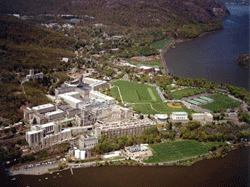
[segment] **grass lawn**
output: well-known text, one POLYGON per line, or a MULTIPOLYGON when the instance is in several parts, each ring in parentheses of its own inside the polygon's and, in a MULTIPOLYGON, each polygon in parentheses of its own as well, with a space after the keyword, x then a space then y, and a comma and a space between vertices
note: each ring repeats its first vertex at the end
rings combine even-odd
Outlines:
POLYGON ((138 66, 144 66, 142 65, 147 66, 158 66, 159 68, 163 68, 163 66, 160 60, 146 62, 142 62, 134 61, 130 59, 126 59, 130 62, 128 63, 138 66))
MULTIPOLYGON (((135 106, 135 110, 139 113, 146 114, 157 114, 161 113, 163 114, 175 112, 186 112, 190 113, 190 110, 185 107, 181 104, 182 108, 174 108, 167 106, 167 103, 163 103, 156 90, 155 87, 149 86, 145 84, 140 84, 132 82, 124 81, 116 81, 115 83, 114 81, 114 86, 118 86, 120 90, 123 100, 129 103, 133 103, 135 104, 130 104, 131 107, 135 106), (150 105, 151 102, 152 108, 150 105)), ((117 87, 113 87, 111 90, 111 96, 115 98, 120 97, 117 87)))
MULTIPOLYGON (((145 84, 140 84, 132 82, 124 81, 117 81, 113 83, 115 84, 114 85, 119 87, 123 100, 132 103, 136 103, 155 102, 160 102, 162 101, 157 92, 155 87, 149 86, 145 84)), ((118 95, 119 97, 119 94, 117 88, 112 88, 111 91, 112 96, 114 97, 118 95)))
POLYGON ((167 94, 170 98, 175 99, 181 99, 181 98, 190 96, 202 93, 206 92, 205 91, 205 89, 200 89, 190 88, 186 88, 181 90, 180 90, 170 93, 167 94))
POLYGON ((161 41, 157 41, 151 44, 151 45, 157 49, 163 49, 164 47, 165 46, 171 42, 171 40, 159 40, 161 41))
POLYGON ((213 146, 217 146, 225 144, 221 142, 207 142, 209 143, 203 142, 199 142, 192 140, 184 140, 182 141, 170 142, 155 144, 150 145, 150 146, 153 150, 153 156, 151 157, 147 160, 145 160, 145 162, 150 163, 155 163, 172 161, 187 158, 194 156, 205 154, 209 152, 209 149, 213 146))
POLYGON ((115 100, 118 96, 120 98, 119 92, 117 87, 113 87, 111 90, 111 94, 113 98, 114 96, 115 100))
POLYGON ((206 109, 216 112, 218 109, 222 108, 226 109, 231 107, 232 106, 238 107, 242 104, 241 103, 227 96, 218 93, 208 96, 209 97, 214 99, 215 100, 211 103, 210 103, 203 105, 199 105, 203 108, 207 108, 206 109))
POLYGON ((156 114, 160 113, 156 111, 151 108, 150 104, 136 104, 134 105, 132 105, 132 107, 135 106, 136 109, 134 110, 137 111, 138 113, 145 114, 151 114, 153 115, 156 114))

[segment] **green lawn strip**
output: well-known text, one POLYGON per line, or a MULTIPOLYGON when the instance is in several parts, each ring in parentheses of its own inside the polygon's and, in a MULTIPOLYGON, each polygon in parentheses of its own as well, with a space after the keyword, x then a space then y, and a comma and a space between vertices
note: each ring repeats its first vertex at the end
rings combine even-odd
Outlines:
MULTIPOLYGON (((155 87, 149 86, 145 84, 140 84, 132 82, 124 81, 117 81, 113 83, 115 84, 114 85, 118 86, 119 88, 124 101, 131 102, 129 103, 153 102, 160 102, 161 100, 161 99, 158 94, 155 87), (153 92, 149 93, 148 89, 149 87, 152 91, 153 92), (154 98, 151 97, 152 94, 156 97, 154 98), (154 99, 156 100, 153 100, 154 99)), ((112 96, 116 94, 115 90, 113 93, 111 91, 112 96)))
POLYGON ((126 59, 130 62, 128 63, 138 66, 144 66, 142 65, 147 66, 157 66, 161 68, 163 68, 163 66, 160 60, 146 62, 142 62, 134 61, 130 59, 126 59))
POLYGON ((206 92, 205 91, 205 89, 200 89, 190 88, 187 88, 180 90, 170 93, 166 94, 173 99, 180 99, 184 97, 190 96, 202 93, 206 92))
POLYGON ((168 44, 172 41, 170 40, 165 40, 167 39, 163 40, 157 41, 151 44, 151 45, 157 49, 162 49, 168 44))
POLYGON ((156 111, 151 108, 150 104, 136 104, 131 106, 135 106, 136 107, 136 111, 139 113, 144 114, 156 114, 160 113, 156 111))
POLYGON ((226 109, 231 107, 232 106, 238 107, 242 104, 241 103, 227 96, 217 93, 209 96, 206 96, 214 99, 214 101, 213 102, 203 105, 201 105, 202 108, 206 108, 207 109, 215 112, 219 109, 222 108, 226 109))
POLYGON ((150 145, 150 146, 153 150, 153 156, 151 157, 147 160, 145 160, 145 162, 150 163, 155 163, 173 161, 191 157, 208 153, 210 148, 213 146, 218 146, 224 143, 218 142, 208 142, 210 143, 199 142, 192 140, 182 140, 184 141, 171 142, 155 144, 150 145))
POLYGON ((111 93, 112 97, 116 98, 117 97, 121 98, 120 97, 119 92, 117 87, 113 87, 112 89, 111 87, 111 93))

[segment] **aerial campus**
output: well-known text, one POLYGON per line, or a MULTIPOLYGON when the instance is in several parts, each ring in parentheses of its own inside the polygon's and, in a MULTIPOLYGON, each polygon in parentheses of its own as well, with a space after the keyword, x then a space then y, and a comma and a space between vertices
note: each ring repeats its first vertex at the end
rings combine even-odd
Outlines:
MULTIPOLYGON (((169 74, 165 61, 164 54, 171 48, 175 48, 176 39, 162 39, 152 42, 140 50, 137 43, 130 52, 128 42, 133 36, 128 33, 113 34, 104 23, 90 22, 91 27, 82 35, 87 38, 91 36, 89 40, 75 44, 73 53, 53 51, 57 55, 51 54, 57 61, 58 66, 34 65, 33 69, 21 69, 17 69, 14 77, 6 72, 6 81, 3 75, 0 80, 7 82, 5 100, 7 102, 16 101, 5 108, 7 117, 1 117, 1 152, 4 156, 4 163, 12 175, 25 174, 41 174, 69 168, 73 174, 72 167, 84 167, 108 165, 121 165, 125 164, 140 166, 163 165, 190 165, 199 160, 224 157, 230 150, 240 147, 249 146, 250 136, 249 124, 250 120, 249 94, 246 90, 226 84, 206 81, 205 79, 192 79, 179 77, 169 74), (11 87, 13 91, 9 92, 7 86, 11 87)), ((56 23, 41 23, 42 28, 62 32, 66 36, 80 37, 80 31, 83 27, 76 25, 88 20, 95 20, 91 16, 85 15, 81 17, 74 15, 59 15, 66 22, 61 25, 61 20, 56 23)), ((26 15, 12 14, 10 19, 18 25, 19 21, 33 19, 26 15)), ((49 15, 39 15, 46 20, 49 15)), ((65 39, 69 45, 74 45, 65 39)), ((48 58, 43 54, 41 58, 48 58)), ((34 54, 30 53, 32 60, 34 54)))
MULTIPOLYGON (((230 147, 242 145, 242 140, 246 146, 249 139, 249 132, 245 122, 239 119, 239 110, 248 111, 247 104, 243 101, 234 97, 225 90, 221 88, 213 90, 187 86, 178 86, 175 80, 168 86, 172 89, 167 95, 157 84, 135 81, 127 76, 137 77, 144 76, 146 71, 149 75, 149 79, 162 76, 162 72, 150 67, 140 66, 131 75, 126 74, 118 79, 103 80, 90 77, 94 71, 89 69, 88 73, 72 73, 71 76, 77 78, 65 82, 55 89, 54 95, 46 95, 53 102, 31 107, 22 107, 26 129, 25 136, 27 145, 22 147, 23 154, 29 159, 28 155, 41 153, 61 145, 67 146, 66 151, 60 157, 48 158, 60 165, 42 172, 53 171, 68 167, 91 166, 112 163, 127 163, 148 165, 155 164, 165 165, 174 164, 188 164, 201 159, 222 156, 230 147), (232 130, 240 127, 236 141, 233 132, 228 135, 222 131, 216 132, 218 127, 231 125, 232 130), (210 130, 216 131, 210 134, 210 130), (111 142, 106 141, 111 138, 111 142)), ((24 82, 40 79, 44 76, 42 72, 36 74, 31 69, 24 82)), ((38 165, 35 160, 31 164, 25 165, 25 173, 34 173, 33 168, 37 169, 38 165)), ((12 125, 18 128, 23 122, 12 125)), ((37 175, 43 173, 38 169, 37 175)), ((14 174, 19 172, 19 170, 13 170, 14 174)), ((44 163, 43 158, 38 163, 44 163)), ((36 158, 33 156, 30 161, 36 158)))

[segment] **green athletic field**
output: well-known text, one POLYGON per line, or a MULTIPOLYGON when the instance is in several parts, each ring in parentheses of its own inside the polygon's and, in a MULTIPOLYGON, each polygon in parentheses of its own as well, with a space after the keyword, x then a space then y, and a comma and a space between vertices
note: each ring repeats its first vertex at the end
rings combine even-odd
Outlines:
POLYGON ((160 60, 146 62, 142 62, 134 61, 130 59, 126 59, 130 62, 128 63, 138 66, 144 66, 142 65, 147 66, 158 66, 159 68, 163 68, 163 66, 160 60))
POLYGON ((175 99, 181 99, 181 98, 190 96, 202 93, 206 92, 205 91, 205 89, 200 89, 190 88, 186 88, 181 90, 180 90, 170 93, 167 94, 170 98, 175 99))
POLYGON ((171 40, 159 40, 161 41, 157 41, 151 44, 151 45, 157 49, 164 49, 162 48, 171 42, 171 40))
POLYGON ((132 82, 124 81, 115 81, 113 85, 115 86, 111 89, 111 93, 112 97, 116 98, 121 98, 119 93, 118 88, 119 87, 123 100, 123 101, 128 102, 129 106, 134 107, 135 111, 139 113, 146 114, 158 114, 162 113, 163 114, 175 112, 183 112, 185 111, 189 113, 191 112, 181 104, 182 108, 172 108, 168 106, 167 107, 167 103, 163 103, 157 92, 155 87, 149 86, 145 84, 141 84, 132 82))
POLYGON ((242 104, 241 103, 227 96, 218 93, 214 94, 206 97, 209 97, 213 99, 214 99, 214 101, 210 103, 203 105, 199 105, 203 108, 205 108, 212 111, 217 112, 219 108, 220 110, 221 108, 226 109, 232 107, 230 106, 238 107, 242 104))
POLYGON ((170 142, 155 144, 150 145, 153 151, 153 156, 151 157, 147 160, 145 160, 145 162, 150 163, 156 163, 172 161, 178 160, 191 157, 208 153, 210 148, 214 146, 217 146, 225 144, 221 142, 209 142, 203 143, 205 142, 199 142, 192 140, 184 140, 182 141, 170 142))
MULTIPOLYGON (((147 103, 156 102, 160 102, 162 101, 157 92, 155 87, 150 86, 145 84, 140 84, 132 82, 124 81, 116 81, 115 83, 114 81, 114 86, 118 86, 120 90, 123 100, 132 103, 142 103, 149 102, 147 103)), ((116 87, 115 87, 111 89, 111 93, 114 98, 117 96, 119 96, 119 93, 116 87)))

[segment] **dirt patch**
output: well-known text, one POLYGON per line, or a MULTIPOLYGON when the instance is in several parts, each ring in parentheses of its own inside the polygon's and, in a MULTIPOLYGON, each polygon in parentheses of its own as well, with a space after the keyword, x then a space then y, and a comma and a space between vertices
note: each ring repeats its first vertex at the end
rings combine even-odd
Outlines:
POLYGON ((182 106, 180 105, 175 104, 175 106, 171 103, 167 103, 167 107, 168 106, 172 108, 182 108, 182 106))

